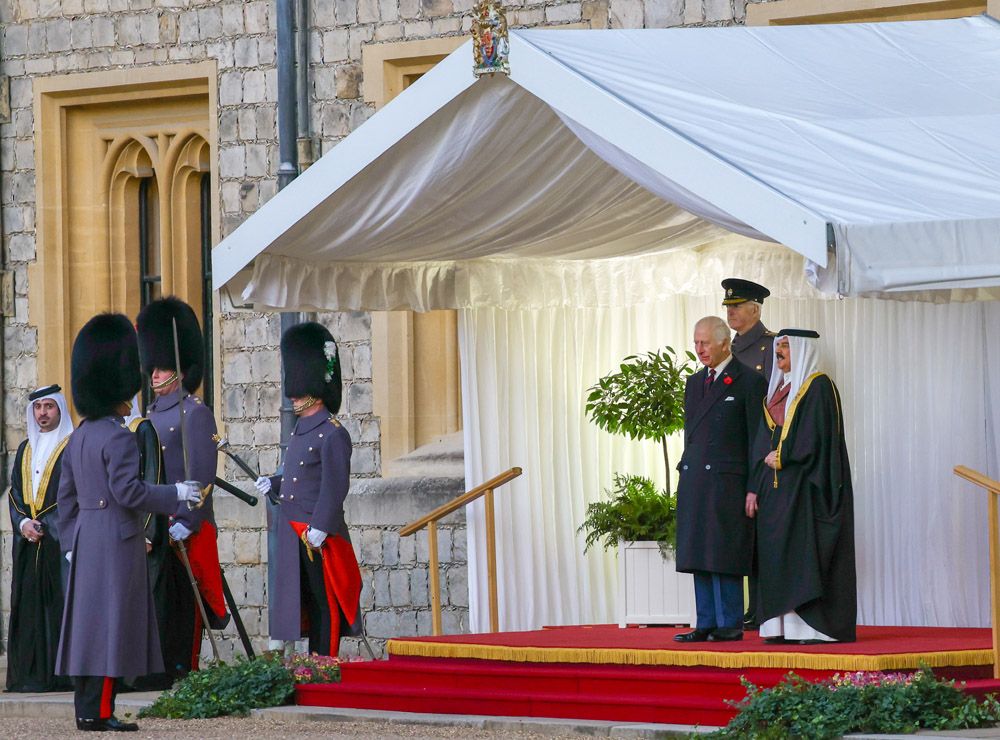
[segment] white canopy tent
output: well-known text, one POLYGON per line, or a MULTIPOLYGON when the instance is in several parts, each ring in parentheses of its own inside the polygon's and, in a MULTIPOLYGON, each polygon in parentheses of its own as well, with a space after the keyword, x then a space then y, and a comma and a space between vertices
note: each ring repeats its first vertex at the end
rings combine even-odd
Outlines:
MULTIPOLYGON (((214 282, 259 307, 301 310, 460 309, 466 462, 470 486, 515 463, 527 469, 501 510, 502 628, 610 619, 614 570, 606 557, 581 558, 575 527, 616 468, 662 476, 654 450, 607 440, 582 420, 582 392, 622 356, 669 343, 683 348, 693 320, 719 310, 718 279, 732 273, 767 283, 778 300, 767 303, 769 323, 812 324, 828 337, 831 369, 844 391, 858 494, 861 618, 870 623, 976 624, 985 622, 988 582, 982 572, 955 579, 954 569, 982 560, 985 506, 972 495, 951 495, 950 465, 961 462, 994 472, 998 458, 992 431, 1000 406, 987 379, 993 351, 984 334, 997 313, 991 303, 943 304, 860 299, 831 302, 805 282, 847 296, 1000 285, 1000 150, 990 144, 1000 129, 1000 23, 983 17, 948 21, 859 25, 623 31, 511 31, 511 77, 473 80, 469 44, 452 54, 267 203, 213 251, 214 282), (939 392, 954 368, 944 348, 961 348, 962 388, 939 392), (883 362, 894 372, 904 357, 907 383, 868 383, 883 362), (912 354, 912 332, 922 337, 931 326, 930 352, 912 354), (937 430, 943 437, 898 435, 904 417, 913 429, 937 430), (916 541, 941 534, 942 552, 925 552, 916 541), (927 599, 925 588, 945 589, 951 600, 927 599), (779 241, 793 252, 754 240, 779 241)), ((477 526, 470 522, 470 590, 475 597, 481 557, 477 526)), ((473 627, 481 625, 482 604, 472 602, 473 627)))

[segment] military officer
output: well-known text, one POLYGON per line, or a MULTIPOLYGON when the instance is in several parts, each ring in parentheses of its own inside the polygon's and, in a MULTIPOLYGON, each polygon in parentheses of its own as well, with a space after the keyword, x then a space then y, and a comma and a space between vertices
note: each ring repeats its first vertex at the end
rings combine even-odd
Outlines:
MULTIPOLYGON (((138 314, 137 325, 142 369, 150 380, 155 398, 146 410, 158 436, 163 457, 164 482, 172 483, 190 478, 210 482, 215 480, 218 453, 214 437, 217 430, 213 413, 194 393, 201 383, 204 365, 202 333, 193 308, 173 296, 151 302, 138 314), (179 369, 175 355, 173 326, 177 326, 179 369), (181 435, 181 413, 185 416, 185 440, 181 435)), ((201 506, 193 509, 185 505, 177 507, 170 518, 169 535, 172 541, 184 541, 191 567, 209 619, 209 628, 222 629, 229 621, 223 593, 211 489, 209 485, 201 506)), ((174 551, 163 563, 170 613, 167 620, 164 656, 167 672, 172 677, 178 677, 198 668, 203 625, 190 583, 178 553, 174 551)))
POLYGON ((262 495, 274 490, 280 503, 272 522, 277 546, 272 567, 276 568, 275 589, 269 600, 270 635, 273 640, 290 641, 301 639, 305 623, 311 653, 336 656, 341 636, 360 634, 360 576, 344 515, 344 503, 349 490, 352 444, 348 432, 333 416, 339 411, 342 391, 339 352, 330 332, 319 323, 309 322, 290 327, 281 339, 285 395, 291 400, 298 419, 287 448, 283 476, 261 477, 255 483, 262 495))
MULTIPOLYGON (((727 311, 727 323, 736 334, 732 341, 731 351, 734 357, 769 380, 772 371, 774 334, 766 328, 761 320, 763 301, 771 294, 767 288, 751 281, 737 278, 730 278, 722 281, 722 286, 725 291, 723 303, 727 311)), ((749 577, 749 602, 744 618, 744 628, 755 628, 757 623, 756 604, 758 592, 756 554, 755 549, 752 571, 749 577)))
POLYGON ((76 728, 86 731, 136 731, 136 723, 120 722, 114 715, 114 701, 119 678, 162 671, 162 659, 146 569, 144 512, 172 513, 179 505, 200 500, 201 483, 190 481, 158 486, 139 479, 139 455, 134 438, 122 421, 130 399, 141 387, 136 334, 130 319, 120 314, 100 314, 89 321, 78 334, 71 352, 71 383, 73 402, 84 421, 70 436, 64 452, 58 498, 61 531, 66 534, 60 545, 71 563, 55 673, 74 677, 76 728))
POLYGON ((725 291, 723 303, 727 311, 727 323, 736 334, 732 341, 732 353, 736 359, 762 375, 765 379, 769 379, 773 360, 773 352, 774 332, 769 331, 761 320, 763 300, 771 294, 768 289, 752 281, 736 278, 730 278, 722 281, 722 286, 725 291))

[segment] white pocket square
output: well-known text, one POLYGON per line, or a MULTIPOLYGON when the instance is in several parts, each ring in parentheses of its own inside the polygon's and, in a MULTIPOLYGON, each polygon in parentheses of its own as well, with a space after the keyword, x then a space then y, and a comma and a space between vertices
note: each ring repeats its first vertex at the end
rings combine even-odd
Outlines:
POLYGON ((735 398, 731 396, 724 398, 724 401, 728 402, 736 400, 735 399, 735 398))

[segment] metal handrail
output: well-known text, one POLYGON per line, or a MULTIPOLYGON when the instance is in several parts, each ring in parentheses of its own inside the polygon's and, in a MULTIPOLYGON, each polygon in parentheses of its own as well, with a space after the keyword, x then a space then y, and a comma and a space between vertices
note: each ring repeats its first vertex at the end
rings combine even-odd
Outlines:
POLYGON ((428 531, 429 587, 431 594, 432 616, 432 634, 440 636, 442 627, 439 566, 437 554, 437 521, 481 497, 485 497, 487 566, 488 576, 490 627, 491 632, 499 632, 496 562, 495 520, 493 494, 494 490, 522 474, 522 468, 514 467, 439 507, 423 517, 403 527, 399 533, 401 537, 410 535, 426 527, 428 531))
POLYGON ((989 548, 992 634, 993 652, 993 678, 1000 678, 1000 538, 1000 524, 998 524, 998 497, 1000 497, 1000 482, 962 465, 954 467, 954 474, 986 490, 991 494, 988 499, 989 537, 989 548))

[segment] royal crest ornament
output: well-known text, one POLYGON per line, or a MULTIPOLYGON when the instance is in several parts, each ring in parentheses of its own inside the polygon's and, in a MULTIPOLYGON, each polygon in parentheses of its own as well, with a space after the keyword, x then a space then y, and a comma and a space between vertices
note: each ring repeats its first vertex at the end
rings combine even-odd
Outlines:
POLYGON ((473 20, 471 29, 473 37, 474 61, 474 75, 477 77, 498 72, 509 75, 510 71, 508 58, 509 52, 508 26, 506 17, 500 4, 494 0, 479 0, 473 8, 473 20))

